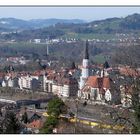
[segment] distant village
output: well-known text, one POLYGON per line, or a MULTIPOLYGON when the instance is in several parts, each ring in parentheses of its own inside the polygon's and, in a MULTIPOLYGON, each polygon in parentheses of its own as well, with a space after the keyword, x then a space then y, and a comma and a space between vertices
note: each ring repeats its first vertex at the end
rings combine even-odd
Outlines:
MULTIPOLYGON (((134 33, 116 33, 114 36, 105 38, 104 39, 100 39, 103 37, 94 37, 90 39, 87 40, 90 41, 91 41, 95 43, 136 43, 140 42, 140 37, 135 35, 134 33)), ((45 39, 39 38, 29 39, 28 41, 29 43, 42 44, 54 44, 66 42, 67 43, 73 43, 80 40, 86 40, 81 38, 75 37, 69 37, 65 36, 63 37, 55 38, 51 39, 47 38, 45 39)), ((22 32, 21 30, 16 30, 18 31, 8 32, 1 32, 0 35, 7 35, 16 34, 22 32)), ((14 42, 17 42, 16 38, 8 41, 9 43, 12 42, 10 43, 14 42)), ((5 42, 4 40, 0 40, 4 42, 5 42)), ((5 41, 7 42, 7 40, 5 41)))

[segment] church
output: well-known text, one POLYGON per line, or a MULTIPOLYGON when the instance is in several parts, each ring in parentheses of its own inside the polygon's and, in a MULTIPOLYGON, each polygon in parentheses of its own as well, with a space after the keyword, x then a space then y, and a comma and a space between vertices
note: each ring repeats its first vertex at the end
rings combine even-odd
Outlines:
MULTIPOLYGON (((78 96, 79 98, 93 101, 110 102, 111 102, 112 98, 111 88, 110 84, 111 84, 108 72, 108 67, 103 66, 102 71, 101 69, 100 74, 92 75, 91 76, 90 69, 90 64, 88 48, 89 44, 88 41, 86 41, 85 54, 82 65, 81 74, 79 83, 79 87, 78 96)), ((105 63, 107 63, 106 61, 105 63)))

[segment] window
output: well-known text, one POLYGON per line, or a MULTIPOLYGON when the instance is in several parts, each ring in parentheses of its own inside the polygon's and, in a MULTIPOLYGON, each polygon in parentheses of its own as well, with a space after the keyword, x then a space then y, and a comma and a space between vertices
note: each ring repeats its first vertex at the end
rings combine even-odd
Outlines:
POLYGON ((48 93, 49 86, 48 88, 48 83, 46 83, 46 90, 48 93))
POLYGON ((97 89, 93 88, 95 89, 92 89, 92 96, 94 99, 95 101, 97 97, 97 89))

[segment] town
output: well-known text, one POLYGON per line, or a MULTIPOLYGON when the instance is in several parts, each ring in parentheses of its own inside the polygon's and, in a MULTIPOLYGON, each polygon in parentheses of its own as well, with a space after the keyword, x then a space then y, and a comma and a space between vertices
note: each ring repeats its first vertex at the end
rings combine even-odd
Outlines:
MULTIPOLYGON (((73 61, 71 67, 67 68, 55 69, 50 69, 46 66, 42 66, 42 70, 36 70, 32 72, 19 72, 15 71, 12 65, 8 67, 6 72, 1 73, 1 89, 3 89, 3 94, 1 90, 1 97, 4 97, 0 101, 5 103, 19 105, 21 109, 20 111, 23 112, 24 108, 26 107, 27 112, 33 111, 34 113, 32 117, 31 116, 32 122, 26 125, 28 132, 30 129, 30 133, 39 133, 39 130, 42 126, 43 121, 41 117, 46 112, 44 104, 55 97, 62 99, 69 107, 71 111, 69 111, 71 118, 71 114, 75 115, 80 118, 81 117, 85 120, 91 121, 93 119, 97 122, 97 117, 98 113, 93 111, 96 107, 100 109, 103 108, 112 108, 110 110, 114 110, 115 107, 118 110, 125 110, 130 108, 129 113, 131 114, 132 99, 133 93, 133 86, 134 86, 131 82, 132 79, 140 76, 140 71, 132 68, 121 65, 117 67, 111 67, 107 61, 100 65, 91 65, 88 47, 89 47, 89 43, 87 40, 84 44, 84 54, 83 59, 81 64, 76 67, 73 61), (84 107, 85 108, 87 107, 86 112, 88 109, 90 114, 94 112, 93 116, 96 118, 91 118, 92 116, 83 114, 85 109, 81 109, 84 107), (14 93, 12 95, 14 100, 11 100, 10 95, 7 95, 9 91, 14 93), (24 94, 33 96, 29 100, 27 95, 26 99, 24 94), (128 84, 125 79, 129 78, 130 74, 133 77, 128 80, 128 84), (44 95, 44 97, 35 97, 37 94, 44 95), (79 108, 79 116, 77 116, 77 108, 79 108), (24 97, 18 98, 18 94, 24 97), (38 119, 33 120, 34 117, 38 119), (83 104, 83 107, 80 105, 83 104)), ((20 62, 25 65, 24 58, 16 58, 12 57, 7 60, 20 62)), ((112 120, 103 120, 105 124, 109 121, 110 124, 112 120)), ((47 45, 47 54, 49 57, 49 49, 47 45)), ((5 107, 5 106, 0 109, 2 113, 5 107)), ((60 131, 55 129, 56 133, 60 131)), ((131 123, 126 127, 130 127, 131 123)), ((104 113, 109 115, 109 112, 104 113)), ((118 129, 118 133, 120 133, 119 128, 118 129)))
POLYGON ((0 19, 0 28, 2 26, 0 33, 0 133, 3 134, 135 134, 140 133, 140 122, 139 118, 140 112, 140 76, 139 45, 140 41, 139 32, 139 24, 140 14, 134 14, 123 18, 111 18, 97 21, 87 22, 80 20, 68 20, 50 19, 50 21, 44 20, 31 20, 27 21, 11 18, 4 18, 0 19), (49 25, 45 26, 47 21, 49 25), (7 24, 12 27, 7 27, 7 24))

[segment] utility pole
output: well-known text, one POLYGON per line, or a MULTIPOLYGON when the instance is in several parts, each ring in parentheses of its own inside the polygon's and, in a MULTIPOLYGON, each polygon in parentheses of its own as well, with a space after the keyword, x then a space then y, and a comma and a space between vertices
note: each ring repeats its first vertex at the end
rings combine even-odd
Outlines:
POLYGON ((49 56, 49 44, 47 42, 47 56, 49 56))
POLYGON ((75 122, 75 126, 74 133, 76 134, 77 133, 76 129, 77 131, 77 124, 78 112, 78 108, 79 100, 77 99, 75 100, 76 112, 75 117, 76 121, 75 122))
POLYGON ((46 41, 47 49, 46 52, 47 50, 46 55, 48 58, 49 54, 49 36, 47 40, 46 41))

